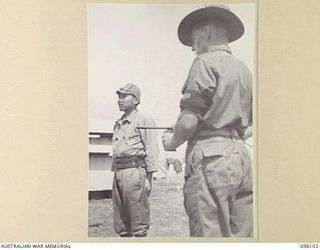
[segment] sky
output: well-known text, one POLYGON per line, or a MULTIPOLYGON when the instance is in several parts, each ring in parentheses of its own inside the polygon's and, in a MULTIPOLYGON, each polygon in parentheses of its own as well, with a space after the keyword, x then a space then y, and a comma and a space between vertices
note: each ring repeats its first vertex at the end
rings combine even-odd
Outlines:
MULTIPOLYGON (((153 4, 89 4, 87 9, 88 27, 88 69, 89 111, 89 130, 112 130, 112 124, 123 114, 118 110, 116 90, 128 83, 133 83, 140 87, 142 93, 141 98, 141 103, 138 108, 141 112, 151 115, 158 126, 169 126, 174 124, 179 113, 179 103, 181 96, 181 90, 195 56, 190 47, 185 46, 178 41, 177 29, 180 22, 184 16, 204 5, 176 4, 167 5, 153 4)), ((252 73, 254 69, 255 25, 255 4, 224 4, 240 17, 245 26, 245 33, 239 40, 229 44, 234 55, 246 63, 252 73)))

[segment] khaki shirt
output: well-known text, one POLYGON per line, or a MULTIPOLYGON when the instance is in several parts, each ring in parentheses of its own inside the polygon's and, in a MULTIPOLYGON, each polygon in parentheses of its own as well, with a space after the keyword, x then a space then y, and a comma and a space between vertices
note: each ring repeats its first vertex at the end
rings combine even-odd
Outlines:
POLYGON ((155 126, 153 119, 149 116, 138 112, 137 110, 133 110, 128 117, 123 116, 117 120, 114 127, 113 142, 113 158, 120 157, 130 156, 134 156, 145 157, 147 168, 147 172, 154 172, 158 170, 158 159, 159 151, 156 131, 149 129, 137 129, 137 127, 142 126, 155 126))
POLYGON ((191 67, 189 74, 182 91, 183 95, 188 90, 196 91, 200 94, 208 95, 209 92, 212 96, 212 104, 211 106, 203 118, 203 122, 210 128, 215 129, 230 127, 241 130, 247 127, 251 124, 252 106, 252 76, 246 65, 231 54, 231 49, 226 45, 221 45, 219 46, 211 46, 208 52, 202 54, 195 59, 191 67))
MULTIPOLYGON (((245 130, 252 122, 252 76, 249 70, 245 64, 232 55, 230 48, 226 45, 220 45, 218 46, 211 46, 207 52, 197 57, 192 64, 188 77, 183 87, 182 93, 185 95, 181 98, 189 98, 187 91, 195 91, 201 95, 211 96, 212 103, 203 117, 201 122, 210 130, 230 128, 240 132, 245 130)), ((207 140, 203 140, 199 142, 205 152, 208 156, 213 155, 219 155, 224 154, 229 144, 226 140, 215 138, 207 138, 207 140), (215 146, 211 145, 215 142, 215 146)))

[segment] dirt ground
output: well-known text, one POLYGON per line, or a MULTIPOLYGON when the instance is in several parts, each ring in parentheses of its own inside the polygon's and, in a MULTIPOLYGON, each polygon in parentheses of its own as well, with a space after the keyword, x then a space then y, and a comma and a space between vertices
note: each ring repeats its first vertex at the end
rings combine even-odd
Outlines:
MULTIPOLYGON (((150 196, 151 214, 151 226, 147 237, 189 237, 188 220, 183 205, 183 174, 174 174, 169 175, 168 179, 164 178, 153 180, 153 189, 150 196)), ((93 199, 89 201, 89 224, 88 233, 89 237, 119 237, 113 230, 112 202, 111 199, 93 199)))

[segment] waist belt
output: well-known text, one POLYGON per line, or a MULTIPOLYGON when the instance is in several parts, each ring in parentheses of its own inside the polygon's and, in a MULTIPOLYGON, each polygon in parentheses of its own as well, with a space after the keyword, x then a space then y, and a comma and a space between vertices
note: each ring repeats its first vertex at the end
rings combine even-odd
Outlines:
POLYGON ((134 156, 130 157, 130 156, 126 157, 118 157, 113 159, 112 164, 112 168, 113 170, 117 170, 131 168, 136 168, 140 166, 141 167, 146 167, 145 159, 140 157, 134 156))
POLYGON ((193 138, 196 139, 204 139, 214 137, 222 137, 230 139, 237 140, 241 139, 236 129, 230 128, 214 129, 202 128, 200 127, 193 138))

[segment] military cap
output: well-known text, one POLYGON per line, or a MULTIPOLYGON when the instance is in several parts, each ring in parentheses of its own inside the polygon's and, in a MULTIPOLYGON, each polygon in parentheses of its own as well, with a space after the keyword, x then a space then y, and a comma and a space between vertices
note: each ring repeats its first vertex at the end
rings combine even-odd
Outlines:
POLYGON ((119 94, 123 94, 127 95, 129 94, 134 96, 140 100, 141 94, 141 92, 138 86, 137 86, 133 84, 129 83, 127 84, 123 87, 122 87, 118 90, 116 92, 119 96, 119 94))

